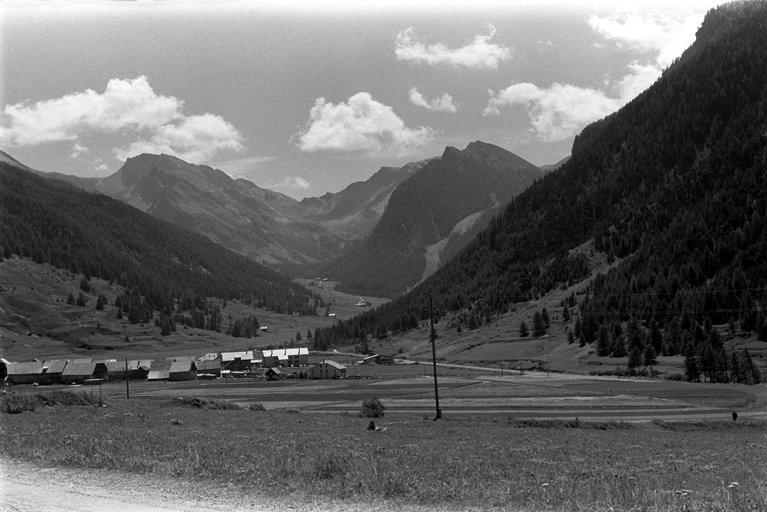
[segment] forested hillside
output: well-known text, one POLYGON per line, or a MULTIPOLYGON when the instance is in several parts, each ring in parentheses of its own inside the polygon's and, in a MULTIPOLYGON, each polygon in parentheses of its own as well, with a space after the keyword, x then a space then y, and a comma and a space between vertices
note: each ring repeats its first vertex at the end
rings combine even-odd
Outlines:
POLYGON ((38 262, 84 274, 86 279, 92 276, 115 282, 125 287, 129 295, 140 298, 143 308, 152 311, 163 311, 169 315, 177 305, 211 297, 228 299, 241 298, 258 301, 259 305, 278 311, 314 312, 313 298, 306 289, 246 258, 221 247, 203 237, 159 220, 119 201, 100 194, 84 192, 62 181, 44 178, 6 162, 0 162, 0 245, 4 259, 15 255, 31 258, 38 262))
POLYGON ((603 356, 651 344, 658 354, 710 354, 701 361, 719 361, 723 354, 714 324, 730 323, 730 329, 749 332, 767 341, 764 313, 767 302, 767 176, 767 2, 741 2, 721 6, 709 12, 693 46, 648 90, 616 113, 587 127, 574 142, 571 159, 517 197, 463 252, 406 296, 319 334, 317 338, 331 344, 361 332, 380 333, 410 329, 423 317, 430 293, 440 314, 470 307, 488 317, 508 310, 514 305, 590 275, 585 257, 571 250, 590 240, 615 264, 609 272, 596 278, 579 302, 579 322, 586 342, 595 343, 603 356), (624 336, 621 325, 641 326, 624 336))

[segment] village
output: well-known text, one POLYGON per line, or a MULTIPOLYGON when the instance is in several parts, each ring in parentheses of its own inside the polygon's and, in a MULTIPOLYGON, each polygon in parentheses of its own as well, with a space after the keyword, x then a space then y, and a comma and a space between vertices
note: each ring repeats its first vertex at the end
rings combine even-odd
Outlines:
MULTIPOLYGON (((318 362, 311 363, 308 347, 206 353, 200 356, 179 356, 162 359, 101 359, 87 358, 40 360, 25 362, 13 362, 0 358, 0 375, 5 385, 29 384, 34 385, 63 384, 99 384, 109 381, 140 380, 155 381, 189 381, 197 379, 204 380, 222 378, 257 377, 273 380, 288 378, 317 379, 347 379, 347 366, 318 354, 311 357, 318 362)), ((363 357, 355 354, 353 364, 369 365, 374 364, 388 365, 394 363, 394 356, 376 354, 363 357)))

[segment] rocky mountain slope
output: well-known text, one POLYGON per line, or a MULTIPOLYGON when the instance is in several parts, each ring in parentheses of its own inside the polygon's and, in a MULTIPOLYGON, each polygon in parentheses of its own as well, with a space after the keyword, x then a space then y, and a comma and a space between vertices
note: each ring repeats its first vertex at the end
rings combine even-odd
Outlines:
POLYGON ((445 259, 444 249, 450 246, 450 253, 454 253, 469 240, 475 225, 485 225, 491 213, 526 188, 543 175, 539 168, 502 148, 482 142, 472 142, 463 151, 448 146, 440 158, 431 161, 420 171, 402 183, 391 196, 385 212, 367 239, 353 248, 326 270, 327 274, 342 282, 344 290, 362 294, 391 297, 404 292, 435 270, 445 259))

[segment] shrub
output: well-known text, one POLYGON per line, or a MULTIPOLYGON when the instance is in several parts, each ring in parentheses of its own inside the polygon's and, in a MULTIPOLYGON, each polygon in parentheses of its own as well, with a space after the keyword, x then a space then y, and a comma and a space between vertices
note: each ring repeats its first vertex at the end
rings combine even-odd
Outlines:
POLYGON ((34 396, 26 394, 10 393, 0 397, 0 412, 11 414, 19 414, 26 411, 34 411, 37 405, 37 401, 34 396))
POLYGON ((362 417, 373 418, 383 417, 384 415, 385 406, 381 402, 379 398, 375 397, 373 398, 366 399, 362 401, 361 415, 362 417))

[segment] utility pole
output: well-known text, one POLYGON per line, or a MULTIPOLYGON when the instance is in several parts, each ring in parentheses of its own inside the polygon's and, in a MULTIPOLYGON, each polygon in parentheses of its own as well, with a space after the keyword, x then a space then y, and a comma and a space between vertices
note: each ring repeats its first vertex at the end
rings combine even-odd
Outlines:
POLYGON ((129 384, 130 376, 128 367, 128 363, 127 356, 125 360, 126 376, 126 399, 129 399, 129 384))
POLYGON ((430 319, 430 335, 432 347, 433 363, 434 384, 435 390, 435 398, 436 414, 435 421, 441 418, 441 410, 439 404, 437 374, 436 355, 435 342, 436 336, 434 328, 432 309, 432 296, 430 295, 429 309, 430 319))

